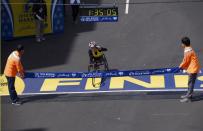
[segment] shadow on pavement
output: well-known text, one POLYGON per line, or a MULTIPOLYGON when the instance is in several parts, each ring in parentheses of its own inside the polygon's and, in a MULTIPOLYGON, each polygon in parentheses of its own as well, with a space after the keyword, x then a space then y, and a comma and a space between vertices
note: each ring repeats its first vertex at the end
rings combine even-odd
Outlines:
POLYGON ((199 94, 194 96, 193 95, 192 102, 202 101, 203 99, 203 94, 199 94))
MULTIPOLYGON (((93 23, 85 23, 85 24, 78 22, 77 24, 73 24, 72 19, 71 12, 71 7, 69 6, 65 6, 65 23, 64 21, 65 26, 64 33, 46 35, 46 40, 40 43, 37 43, 34 36, 23 38, 7 41, 2 41, 2 46, 1 71, 3 72, 6 62, 7 58, 12 51, 16 48, 18 44, 21 44, 25 46, 25 54, 22 59, 24 67, 27 70, 52 66, 66 64, 64 63, 68 63, 68 61, 75 43, 75 40, 79 33, 92 31, 95 30, 95 24, 93 23)), ((100 0, 96 2, 100 4, 100 0)), ((86 4, 87 3, 89 2, 86 0, 86 4)))
POLYGON ((33 129, 28 129, 16 130, 17 131, 49 131, 47 129, 43 128, 31 128, 33 129))

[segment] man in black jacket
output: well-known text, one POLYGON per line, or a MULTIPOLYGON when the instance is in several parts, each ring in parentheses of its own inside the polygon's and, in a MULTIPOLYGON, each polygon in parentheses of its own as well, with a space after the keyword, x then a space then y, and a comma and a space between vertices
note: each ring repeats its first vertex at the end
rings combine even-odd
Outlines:
POLYGON ((47 21, 47 11, 46 2, 43 0, 36 0, 33 6, 33 14, 35 19, 36 27, 36 40, 37 42, 41 42, 41 41, 46 39, 44 37, 43 34, 45 26, 45 22, 47 21))
POLYGON ((70 0, 70 2, 72 10, 72 16, 74 24, 78 23, 77 22, 76 19, 77 21, 77 17, 79 13, 79 8, 80 0, 70 0))

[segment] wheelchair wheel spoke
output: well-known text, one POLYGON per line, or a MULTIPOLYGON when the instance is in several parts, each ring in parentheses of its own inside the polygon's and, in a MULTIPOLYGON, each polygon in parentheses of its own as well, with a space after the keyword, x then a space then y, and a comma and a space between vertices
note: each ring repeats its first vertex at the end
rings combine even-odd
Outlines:
MULTIPOLYGON (((89 65, 88 67, 88 71, 90 72, 94 72, 107 71, 109 70, 108 65, 108 63, 106 59, 105 55, 103 55, 102 59, 98 61, 94 61, 94 63, 89 65)), ((95 86, 98 85, 100 86, 104 81, 105 83, 106 78, 101 78, 101 81, 98 82, 97 80, 99 79, 95 78, 92 78, 92 83, 93 87, 97 87, 95 86)))

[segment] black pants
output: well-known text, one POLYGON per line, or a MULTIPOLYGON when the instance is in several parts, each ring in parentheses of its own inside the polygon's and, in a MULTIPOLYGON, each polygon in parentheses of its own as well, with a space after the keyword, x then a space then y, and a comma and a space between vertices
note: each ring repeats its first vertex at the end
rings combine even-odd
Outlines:
POLYGON ((189 74, 188 88, 188 90, 187 95, 191 96, 193 92, 195 83, 197 77, 197 73, 193 73, 195 74, 189 74))
POLYGON ((19 100, 18 96, 17 95, 15 88, 15 84, 14 86, 15 82, 15 77, 8 77, 6 76, 8 83, 8 88, 11 100, 13 101, 11 102, 15 102, 19 100))
POLYGON ((76 21, 79 11, 79 5, 71 5, 72 9, 72 13, 73 21, 76 21))

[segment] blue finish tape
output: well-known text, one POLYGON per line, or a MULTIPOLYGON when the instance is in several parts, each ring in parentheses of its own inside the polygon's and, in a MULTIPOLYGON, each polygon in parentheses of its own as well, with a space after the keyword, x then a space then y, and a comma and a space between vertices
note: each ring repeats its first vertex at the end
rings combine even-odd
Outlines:
POLYGON ((118 71, 120 70, 112 71, 108 71, 90 72, 60 72, 62 73, 56 72, 26 72, 25 74, 25 78, 85 78, 102 77, 115 77, 130 76, 134 76, 151 75, 165 74, 170 73, 178 73, 180 72, 180 68, 176 67, 172 68, 166 68, 154 69, 138 70, 134 70, 118 71))

